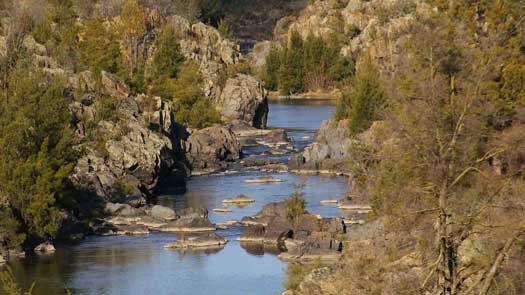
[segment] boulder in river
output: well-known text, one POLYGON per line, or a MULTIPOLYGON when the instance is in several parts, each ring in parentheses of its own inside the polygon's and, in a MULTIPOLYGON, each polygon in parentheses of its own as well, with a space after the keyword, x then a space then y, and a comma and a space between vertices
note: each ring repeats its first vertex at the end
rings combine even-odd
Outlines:
POLYGON ((56 250, 53 244, 52 243, 47 241, 47 242, 42 243, 37 246, 34 248, 34 252, 40 254, 51 254, 55 252, 56 250))
POLYGON ((241 194, 233 198, 225 199, 221 202, 223 203, 228 204, 238 204, 251 203, 255 202, 255 199, 250 197, 243 194, 241 194))
POLYGON ((287 207, 285 201, 277 203, 272 203, 265 205, 261 211, 256 215, 252 217, 244 217, 241 222, 248 226, 243 233, 238 239, 243 242, 256 242, 275 245, 288 252, 279 257, 285 259, 310 260, 318 256, 325 260, 332 260, 341 255, 343 243, 338 239, 346 233, 346 227, 342 218, 337 217, 333 218, 320 218, 318 215, 306 213, 298 217, 294 220, 290 220, 287 216, 287 207))
POLYGON ((255 184, 275 183, 283 182, 283 180, 278 178, 274 178, 273 176, 262 176, 257 178, 247 179, 245 181, 246 183, 255 184))
POLYGON ((216 230, 216 228, 207 218, 199 217, 195 217, 189 216, 191 217, 182 217, 174 221, 172 221, 156 229, 162 232, 211 232, 216 230))
POLYGON ((172 243, 166 244, 163 248, 171 249, 175 249, 198 248, 212 248, 223 247, 228 241, 227 239, 218 235, 214 233, 209 233, 211 234, 206 234, 194 236, 186 238, 186 237, 180 239, 172 243))
POLYGON ((222 116, 227 120, 235 122, 244 122, 256 128, 265 128, 267 123, 268 111, 268 104, 267 93, 261 82, 254 77, 242 74, 239 74, 232 78, 228 79, 221 95, 221 99, 223 102, 222 116))
POLYGON ((174 210, 170 208, 164 206, 158 205, 154 205, 149 212, 152 217, 155 218, 169 221, 174 220, 178 217, 177 216, 174 210))
POLYGON ((351 141, 348 127, 348 123, 345 119, 339 122, 325 121, 318 131, 314 142, 305 148, 304 152, 298 155, 290 161, 290 169, 333 172, 340 172, 345 170, 346 161, 345 161, 351 141))
POLYGON ((229 208, 225 207, 220 207, 222 208, 215 208, 211 211, 218 213, 229 213, 233 211, 229 208))
POLYGON ((227 168, 228 164, 239 159, 241 154, 241 147, 234 134, 230 129, 219 126, 215 126, 195 131, 188 139, 185 145, 186 156, 194 172, 203 173, 207 173, 218 172, 227 168))

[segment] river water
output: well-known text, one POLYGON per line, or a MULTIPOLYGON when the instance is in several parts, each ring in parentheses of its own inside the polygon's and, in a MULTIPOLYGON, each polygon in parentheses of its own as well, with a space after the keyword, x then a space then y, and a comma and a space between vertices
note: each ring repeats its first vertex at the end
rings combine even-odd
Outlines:
MULTIPOLYGON (((218 234, 231 240, 223 249, 206 251, 172 251, 163 249, 163 245, 177 239, 176 234, 154 233, 144 236, 90 237, 76 244, 61 246, 53 256, 30 256, 24 260, 11 262, 11 266, 20 284, 26 287, 36 281, 34 295, 64 294, 65 287, 75 294, 163 294, 196 295, 200 294, 233 295, 280 294, 284 288, 286 263, 280 261, 275 254, 241 245, 236 240, 243 229, 235 227, 226 230, 218 230, 218 234)), ((159 196, 159 202, 177 209, 188 207, 205 207, 210 209, 211 222, 219 222, 256 214, 266 203, 283 200, 293 192, 293 184, 303 182, 307 208, 311 212, 327 217, 343 215, 336 207, 319 205, 322 199, 341 198, 346 190, 346 179, 342 177, 302 176, 287 173, 271 174, 254 172, 196 177, 189 180, 185 194, 159 196), (232 207, 233 213, 211 213, 212 208, 220 207, 223 199, 233 197, 241 193, 254 197, 256 202, 244 207, 232 207), (246 184, 244 180, 263 175, 271 175, 285 181, 275 184, 246 184)), ((322 121, 330 118, 335 107, 324 102, 314 101, 294 101, 270 103, 269 127, 285 128, 295 147, 301 149, 312 141, 316 130, 322 121)))

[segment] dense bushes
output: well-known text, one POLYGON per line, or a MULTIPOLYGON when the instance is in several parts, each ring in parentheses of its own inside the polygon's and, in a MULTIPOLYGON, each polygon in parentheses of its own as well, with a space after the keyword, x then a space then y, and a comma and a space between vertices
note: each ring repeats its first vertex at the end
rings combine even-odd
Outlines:
POLYGON ((2 217, 2 230, 10 246, 15 246, 25 240, 22 231, 41 238, 52 237, 57 233, 59 218, 59 208, 61 203, 68 201, 68 178, 78 155, 72 147, 74 138, 68 101, 64 96, 64 83, 59 79, 48 79, 44 73, 34 69, 22 61, 10 76, 9 88, 2 91, 0 105, 0 193, 7 199, 0 209, 2 217))
POLYGON ((220 116, 218 112, 207 98, 205 97, 202 89, 203 85, 203 81, 196 65, 192 63, 186 63, 181 69, 179 75, 173 84, 173 96, 175 116, 176 121, 188 123, 190 127, 199 128, 204 128, 216 123, 220 122, 220 116))
POLYGON ((307 91, 325 90, 334 87, 339 82, 343 81, 354 73, 354 63, 352 59, 344 57, 340 55, 341 43, 335 40, 327 41, 320 37, 309 36, 305 41, 297 32, 293 32, 289 42, 284 44, 280 50, 276 47, 272 47, 266 59, 266 65, 264 73, 265 86, 271 90, 278 90, 282 93, 287 95, 307 91))
POLYGON ((337 104, 335 116, 336 120, 348 119, 350 132, 354 135, 366 130, 371 126, 372 122, 381 119, 381 115, 385 102, 384 95, 380 85, 377 70, 368 58, 359 68, 355 77, 352 77, 337 104))

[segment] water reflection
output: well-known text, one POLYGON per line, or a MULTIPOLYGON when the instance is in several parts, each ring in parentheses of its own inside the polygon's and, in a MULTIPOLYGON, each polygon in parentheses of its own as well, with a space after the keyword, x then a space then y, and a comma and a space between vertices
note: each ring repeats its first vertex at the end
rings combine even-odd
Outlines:
POLYGON ((302 149, 312 142, 315 136, 315 132, 320 126, 322 121, 329 120, 335 110, 334 102, 329 100, 284 100, 280 101, 272 102, 269 107, 270 110, 268 120, 268 124, 270 128, 282 128, 286 129, 289 137, 296 148, 302 149))
MULTIPOLYGON (((276 257, 278 249, 258 244, 241 244, 235 239, 242 233, 242 228, 234 226, 226 230, 218 230, 218 234, 230 240, 224 248, 200 251, 167 251, 162 246, 177 239, 175 234, 155 233, 145 236, 113 237, 90 237, 79 243, 58 248, 53 256, 30 256, 26 259, 9 263, 15 275, 23 287, 27 289, 32 282, 36 282, 35 295, 65 294, 64 288, 68 288, 75 294, 174 294, 183 295, 188 294, 246 295, 279 294, 283 288, 285 264, 276 257)), ((265 204, 282 200, 293 192, 292 184, 302 182, 302 177, 290 174, 243 173, 228 175, 199 177, 190 179, 186 193, 180 193, 167 186, 159 197, 159 203, 178 209, 190 207, 205 207, 210 209, 222 206, 222 200, 242 193, 255 198, 257 202, 243 206, 229 206, 234 212, 223 214, 209 211, 212 222, 221 222, 256 214, 265 204), (270 175, 277 178, 282 178, 285 182, 272 184, 246 184, 244 180, 262 175, 270 175)), ((287 128, 296 147, 302 148, 311 141, 322 120, 329 119, 334 108, 323 101, 288 101, 271 104, 269 122, 271 127, 287 128)), ((342 214, 335 206, 322 206, 320 200, 341 198, 346 190, 346 179, 342 177, 306 176, 304 189, 308 211, 327 217, 338 216, 342 214)))
POLYGON ((280 201, 288 197, 294 190, 293 184, 305 181, 304 191, 307 202, 307 210, 315 214, 319 214, 325 217, 343 216, 342 212, 335 206, 320 205, 321 200, 342 198, 346 190, 347 182, 346 177, 312 176, 302 176, 286 173, 282 174, 276 173, 266 174, 255 172, 253 173, 243 173, 226 175, 197 177, 192 179, 188 182, 188 189, 186 193, 177 195, 161 195, 158 199, 159 203, 178 209, 189 207, 201 207, 212 208, 223 207, 222 200, 242 194, 252 197, 256 201, 241 208, 234 205, 229 205, 233 212, 228 213, 218 213, 210 211, 210 218, 213 223, 222 222, 233 219, 239 220, 246 216, 255 215, 267 203, 280 201), (267 175, 283 179, 283 182, 270 184, 247 184, 244 180, 263 175, 267 175))

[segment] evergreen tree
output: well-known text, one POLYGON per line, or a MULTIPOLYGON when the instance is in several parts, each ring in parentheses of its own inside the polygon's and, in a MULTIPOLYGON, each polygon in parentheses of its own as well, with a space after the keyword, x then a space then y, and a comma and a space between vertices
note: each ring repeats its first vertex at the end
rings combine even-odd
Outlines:
POLYGON ((355 77, 351 79, 349 89, 345 90, 337 105, 335 116, 336 120, 348 119, 350 132, 354 135, 366 130, 371 126, 372 122, 381 118, 380 114, 383 109, 385 102, 385 98, 378 79, 378 75, 374 66, 370 60, 366 59, 361 65, 355 77))
POLYGON ((288 95, 301 92, 304 90, 303 60, 303 42, 302 38, 298 32, 294 31, 291 36, 289 44, 281 53, 281 58, 279 74, 279 82, 281 93, 288 95))
POLYGON ((265 83, 265 87, 270 90, 277 90, 279 86, 278 83, 278 74, 280 66, 280 61, 279 52, 278 48, 273 44, 266 58, 265 73, 264 77, 265 83))
POLYGON ((177 122, 188 125, 194 128, 202 128, 211 126, 212 124, 220 122, 220 116, 218 112, 207 98, 205 97, 202 89, 203 85, 203 80, 198 68, 194 63, 188 62, 181 67, 178 77, 173 83, 171 87, 173 94, 174 108, 175 118, 177 122))
POLYGON ((80 57, 81 62, 91 71, 97 76, 103 70, 112 73, 119 73, 122 69, 122 59, 118 42, 117 43, 118 37, 112 30, 107 28, 104 23, 104 20, 100 18, 95 18, 88 21, 85 26, 82 40, 79 45, 80 57))
POLYGON ((137 0, 126 0, 122 7, 122 11, 120 16, 121 20, 119 28, 119 31, 123 41, 125 52, 124 57, 127 63, 127 69, 128 79, 131 80, 136 73, 142 74, 142 71, 138 69, 141 67, 140 62, 141 62, 140 58, 139 47, 145 34, 146 26, 146 17, 144 7, 141 6, 137 0))
POLYGON ((64 98, 64 83, 58 78, 49 80, 44 73, 31 67, 29 62, 19 64, 10 77, 10 86, 8 90, 9 100, 2 99, 0 103, 1 116, 0 121, 0 194, 7 197, 7 201, 0 210, 2 216, 8 218, 3 223, 2 231, 8 232, 9 244, 14 245, 23 242, 23 236, 18 234, 21 230, 38 237, 45 238, 53 237, 57 233, 59 218, 59 204, 65 201, 67 195, 68 179, 76 159, 76 152, 72 148, 74 136, 72 131, 68 100, 64 98), (14 219, 20 225, 15 226, 14 219))

